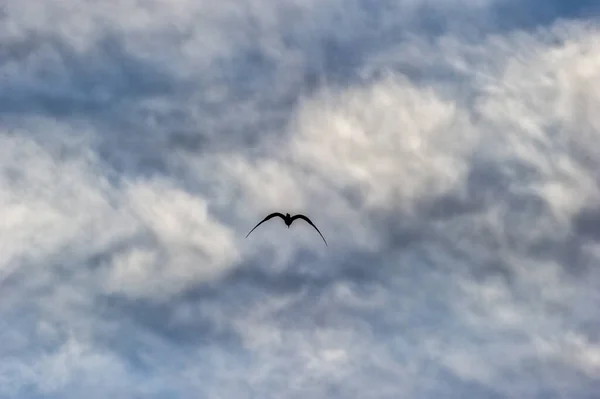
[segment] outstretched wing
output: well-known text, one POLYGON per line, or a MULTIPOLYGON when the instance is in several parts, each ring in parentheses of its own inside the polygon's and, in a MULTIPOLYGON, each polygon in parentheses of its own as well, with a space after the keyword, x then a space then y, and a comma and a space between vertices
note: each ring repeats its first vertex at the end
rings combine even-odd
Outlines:
POLYGON ((252 231, 253 231, 260 225, 266 221, 272 218, 277 216, 283 218, 281 219, 285 220, 285 216, 283 214, 276 212, 267 216, 260 222, 247 234, 246 238, 249 236, 252 231))
POLYGON ((328 245, 325 239, 319 230, 313 223, 309 218, 304 215, 300 214, 296 214, 298 215, 295 215, 291 218, 292 222, 297 219, 301 219, 306 221, 308 223, 313 227, 314 227, 316 231, 317 231, 324 241, 326 245, 328 245))

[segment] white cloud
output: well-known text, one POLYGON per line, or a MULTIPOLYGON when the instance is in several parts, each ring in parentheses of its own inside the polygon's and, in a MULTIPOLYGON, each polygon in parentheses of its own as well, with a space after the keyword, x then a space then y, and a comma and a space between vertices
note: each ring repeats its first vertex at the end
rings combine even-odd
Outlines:
POLYGON ((302 165, 323 175, 327 182, 340 188, 356 186, 364 193, 366 208, 379 208, 394 205, 402 209, 411 209, 421 197, 440 195, 453 188, 464 176, 467 166, 467 156, 475 143, 475 135, 465 113, 457 110, 455 104, 441 99, 433 91, 419 89, 405 81, 391 77, 366 88, 350 89, 339 94, 338 98, 313 100, 299 115, 299 133, 292 138, 291 152, 302 165))
MULTIPOLYGON (((303 170, 327 182, 313 183, 308 180, 299 180, 309 204, 325 192, 333 194, 316 211, 320 220, 329 220, 329 224, 344 224, 346 236, 369 216, 365 211, 398 210, 409 215, 413 210, 426 227, 429 222, 420 211, 423 200, 456 193, 467 201, 483 194, 471 190, 489 190, 486 185, 501 184, 471 216, 467 214, 434 223, 430 242, 404 251, 429 252, 444 275, 450 288, 438 294, 452 302, 451 315, 440 320, 442 331, 428 334, 447 343, 440 354, 443 365, 458 378, 475 381, 496 392, 531 394, 536 391, 532 374, 524 373, 515 387, 505 386, 505 373, 527 362, 549 369, 552 376, 572 360, 555 363, 531 349, 536 341, 567 334, 568 313, 563 312, 578 295, 593 295, 578 279, 570 277, 573 259, 561 257, 549 262, 543 259, 559 256, 572 237, 572 220, 585 206, 592 206, 598 194, 594 166, 598 160, 593 116, 573 118, 570 110, 577 109, 582 98, 590 108, 598 102, 594 93, 600 86, 600 82, 581 65, 593 63, 598 53, 587 45, 547 45, 543 36, 509 38, 506 47, 515 48, 515 54, 498 61, 507 67, 482 81, 475 77, 472 89, 476 97, 474 108, 466 108, 465 103, 446 100, 431 89, 421 88, 394 78, 387 78, 370 85, 319 95, 304 103, 293 123, 289 147, 290 161, 279 164, 291 170, 303 170), (508 274, 509 281, 495 283, 473 278, 472 274, 494 262, 508 274), (477 167, 493 169, 488 179, 505 179, 501 181, 481 181, 479 187, 467 188, 469 175, 477 167), (344 208, 343 191, 355 186, 365 202, 357 208, 344 208), (435 239, 464 252, 464 265, 436 247, 435 239), (574 81, 584 79, 586 84, 564 85, 559 75, 574 81), (453 316, 458 330, 443 330, 450 321, 453 316), (471 306, 478 308, 477 323, 469 315, 471 306), (456 340, 444 334, 452 332, 467 335, 456 340), (361 215, 362 219, 343 219, 348 214, 361 215), (468 289, 460 293, 459 281, 464 281, 468 289), (480 345, 468 342, 473 339, 491 342, 480 345), (520 52, 520 41, 527 41, 528 47, 520 52)), ((568 25, 557 33, 559 40, 580 40, 591 43, 588 36, 599 37, 594 27, 585 34, 568 25)), ((586 390, 574 381, 557 386, 548 379, 541 382, 550 389, 564 389, 575 396, 586 390)), ((432 274, 399 270, 394 273, 420 278, 413 283, 422 286, 432 274)), ((575 355, 585 373, 595 373, 593 360, 575 355)), ((481 60, 482 65, 497 58, 492 49, 481 60)), ((381 317, 391 318, 395 310, 384 309, 381 317)), ((275 330, 267 335, 283 338, 275 330)), ((586 270, 588 278, 596 279, 596 275, 586 270)), ((256 188, 250 195, 264 195, 256 188)), ((425 265, 406 264, 408 269, 425 265)), ((280 185, 281 194, 288 192, 280 185)))
MULTIPOLYGON (((561 24, 534 33, 502 34, 469 42, 450 32, 436 40, 397 34, 398 42, 369 48, 360 40, 399 28, 423 2, 399 2, 370 11, 388 16, 364 17, 359 2, 212 3, 206 2, 109 2, 90 5, 10 1, 4 6, 8 23, 2 27, 11 61, 0 65, 5 91, 32 100, 49 95, 43 104, 21 109, 0 95, 0 103, 9 109, 0 125, 0 268, 2 331, 0 378, 5 395, 27 395, 26 389, 68 398, 84 391, 101 397, 130 394, 223 397, 382 397, 483 396, 491 394, 531 396, 559 390, 569 397, 585 397, 598 376, 598 342, 586 325, 597 325, 596 290, 600 275, 589 268, 600 256, 593 242, 582 246, 572 219, 597 201, 598 129, 600 33, 595 25, 561 24), (312 216, 330 243, 326 248, 312 230, 273 224, 245 242, 242 237, 268 210, 283 207, 312 216), (297 98, 306 76, 327 59, 357 75, 297 98), (126 64, 135 59, 141 67, 156 68, 168 86, 124 100, 138 75, 128 75, 126 64), (39 110, 72 95, 74 107, 89 98, 93 87, 111 94, 93 108, 40 116, 39 110), (185 150, 171 145, 179 134, 200 141, 198 148, 185 150), (415 239, 400 247, 393 229, 414 231, 415 239), (270 59, 257 67, 239 60, 250 54, 270 59), (162 164, 161 172, 143 170, 147 160, 162 164), (118 49, 100 42, 111 35, 118 49), (384 27, 370 32, 372 18, 384 27), (343 46, 361 53, 355 60, 343 46)), ((447 2, 440 7, 449 12, 484 8, 489 2, 447 2)))
POLYGON ((205 281, 218 277, 239 258, 230 231, 211 218, 203 201, 163 182, 136 182, 126 189, 127 201, 136 220, 156 237, 157 245, 153 248, 132 248, 114 259, 105 283, 106 289, 110 292, 117 292, 150 298, 158 298, 175 293, 200 281, 205 281))
MULTIPOLYGON (((172 184, 149 180, 128 181, 124 178, 120 184, 111 183, 92 153, 71 154, 63 158, 45 150, 32 140, 18 136, 3 136, 2 144, 4 169, 3 212, 3 270, 6 278, 20 264, 30 264, 38 268, 67 267, 72 273, 83 266, 79 262, 139 233, 151 234, 156 242, 142 243, 142 247, 132 247, 108 260, 109 264, 106 288, 113 292, 130 292, 136 295, 168 296, 195 282, 216 277, 236 259, 236 251, 232 244, 231 233, 211 219, 202 200, 193 197, 172 184), (48 260, 57 257, 53 264, 47 265, 48 260)), ((74 151, 68 148, 64 152, 74 151)))

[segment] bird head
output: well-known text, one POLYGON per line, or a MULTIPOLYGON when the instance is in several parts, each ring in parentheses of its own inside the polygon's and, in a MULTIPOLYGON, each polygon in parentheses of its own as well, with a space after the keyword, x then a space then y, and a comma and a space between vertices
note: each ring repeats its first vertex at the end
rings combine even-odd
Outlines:
POLYGON ((290 215, 289 213, 288 213, 286 213, 286 217, 288 217, 289 219, 290 215))

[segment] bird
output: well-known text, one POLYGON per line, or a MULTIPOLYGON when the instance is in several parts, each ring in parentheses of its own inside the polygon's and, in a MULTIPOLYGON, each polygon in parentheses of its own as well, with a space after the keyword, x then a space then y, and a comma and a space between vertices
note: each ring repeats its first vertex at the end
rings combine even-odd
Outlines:
POLYGON ((266 221, 276 216, 282 218, 288 229, 293 222, 293 221, 297 219, 301 219, 305 221, 311 225, 319 234, 325 243, 327 245, 328 245, 325 239, 319 230, 307 216, 301 214, 297 214, 292 217, 288 212, 284 215, 278 212, 274 212, 265 217, 262 221, 257 224, 246 236, 246 239, 250 234, 250 233, 256 229, 260 225, 266 221))

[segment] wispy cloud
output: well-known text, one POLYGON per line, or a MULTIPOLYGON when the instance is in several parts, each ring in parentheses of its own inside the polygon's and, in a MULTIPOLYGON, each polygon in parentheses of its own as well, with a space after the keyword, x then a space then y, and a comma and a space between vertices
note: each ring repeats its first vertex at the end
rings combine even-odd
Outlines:
POLYGON ((7 397, 272 397, 373 398, 593 396, 600 388, 598 285, 598 181, 600 109, 600 29, 592 18, 556 21, 593 8, 549 7, 555 12, 509 25, 499 10, 521 13, 526 7, 504 1, 388 2, 335 1, 237 2, 24 2, 0 1, 0 288, 0 394, 7 397), (327 247, 311 229, 270 223, 245 240, 246 232, 272 209, 311 214, 331 246, 327 247))

